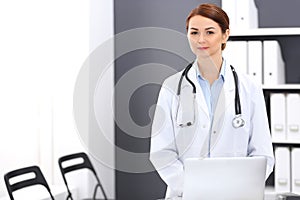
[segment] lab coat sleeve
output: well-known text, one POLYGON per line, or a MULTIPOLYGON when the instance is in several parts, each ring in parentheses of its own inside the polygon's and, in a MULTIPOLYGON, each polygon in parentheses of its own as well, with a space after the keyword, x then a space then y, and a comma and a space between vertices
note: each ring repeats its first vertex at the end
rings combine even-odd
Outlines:
POLYGON ((271 137, 267 115, 265 102, 263 94, 261 87, 256 86, 254 90, 250 93, 256 95, 252 95, 251 110, 252 108, 251 115, 251 119, 250 136, 248 150, 248 156, 263 156, 267 158, 266 180, 273 170, 274 164, 274 157, 271 137))
POLYGON ((150 160, 157 171, 168 187, 167 193, 166 197, 173 197, 182 195, 183 180, 183 164, 179 158, 175 140, 175 136, 172 117, 172 102, 175 97, 173 91, 164 84, 161 88, 157 103, 152 126, 151 138, 150 153, 150 160))

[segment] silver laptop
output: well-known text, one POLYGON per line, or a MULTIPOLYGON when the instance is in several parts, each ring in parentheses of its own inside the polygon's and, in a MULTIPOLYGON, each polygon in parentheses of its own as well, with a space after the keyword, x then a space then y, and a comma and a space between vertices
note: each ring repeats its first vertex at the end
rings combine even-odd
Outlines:
POLYGON ((266 158, 262 157, 224 157, 222 158, 206 158, 202 159, 192 158, 186 159, 185 164, 185 169, 183 195, 183 200, 260 200, 264 199, 266 164, 266 158))

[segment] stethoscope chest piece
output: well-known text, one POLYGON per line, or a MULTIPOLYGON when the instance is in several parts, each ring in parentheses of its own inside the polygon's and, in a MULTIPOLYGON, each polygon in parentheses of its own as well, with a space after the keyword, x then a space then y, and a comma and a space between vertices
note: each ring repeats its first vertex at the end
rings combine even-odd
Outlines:
POLYGON ((237 115, 233 118, 232 122, 232 126, 235 128, 239 128, 244 126, 245 122, 241 116, 242 115, 237 115))

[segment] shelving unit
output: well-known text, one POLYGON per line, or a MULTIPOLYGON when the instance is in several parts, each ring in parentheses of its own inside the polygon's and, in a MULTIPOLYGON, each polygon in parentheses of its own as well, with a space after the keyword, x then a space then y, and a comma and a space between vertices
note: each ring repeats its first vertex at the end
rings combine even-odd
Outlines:
MULTIPOLYGON (((281 85, 267 85, 269 86, 264 85, 263 88, 264 93, 267 107, 268 115, 270 114, 270 101, 269 96, 270 98, 271 93, 300 93, 300 84, 283 84, 281 85)), ((293 140, 289 139, 281 140, 277 140, 273 139, 272 141, 275 147, 276 146, 288 146, 286 145, 295 146, 300 146, 300 140, 293 140)), ((300 118, 300 115, 299 116, 300 118)))
POLYGON ((230 34, 229 40, 234 41, 249 41, 258 40, 262 41, 267 40, 277 40, 281 47, 282 52, 282 56, 285 61, 286 73, 286 84, 300 84, 300 66, 299 68, 300 60, 300 53, 299 49, 300 39, 300 28, 256 28, 258 29, 238 30, 233 30, 230 34))
MULTIPOLYGON (((281 46, 282 56, 285 62, 285 72, 286 84, 274 85, 263 85, 263 90, 265 98, 268 115, 270 122, 270 95, 273 93, 300 93, 300 54, 299 50, 300 38, 300 28, 257 28, 259 29, 240 30, 236 30, 231 32, 229 40, 236 41, 246 41, 257 40, 261 41, 268 40, 277 40, 281 46)), ((290 147, 300 147, 300 140, 290 140, 274 140, 272 141, 274 148, 279 146, 290 147)), ((274 192, 275 180, 274 173, 272 173, 268 180, 266 184, 268 188, 272 188, 273 193, 274 192)))

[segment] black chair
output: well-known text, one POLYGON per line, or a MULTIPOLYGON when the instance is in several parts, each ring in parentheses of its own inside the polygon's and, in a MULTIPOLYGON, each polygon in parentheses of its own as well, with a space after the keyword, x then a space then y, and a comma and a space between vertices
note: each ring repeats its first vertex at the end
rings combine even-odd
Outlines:
POLYGON ((77 153, 69 155, 64 156, 60 158, 59 159, 58 163, 59 163, 60 170, 65 184, 67 189, 68 193, 67 200, 69 200, 68 199, 73 200, 73 198, 69 188, 68 184, 66 180, 66 174, 73 171, 82 169, 86 168, 91 170, 94 175, 96 179, 97 183, 94 189, 93 200, 96 198, 96 197, 98 186, 101 190, 105 200, 107 200, 107 196, 101 183, 91 162, 89 158, 86 153, 80 152, 82 153, 77 153), (74 164, 64 167, 63 166, 63 162, 68 161, 75 159, 79 159, 77 158, 82 158, 83 160, 83 162, 74 164))
POLYGON ((52 200, 54 200, 54 198, 52 194, 49 186, 46 180, 39 167, 37 166, 32 166, 28 167, 19 169, 9 172, 4 175, 4 178, 7 189, 9 195, 11 200, 14 200, 13 193, 14 191, 27 187, 35 185, 43 185, 47 190, 52 200), (22 180, 18 182, 12 184, 10 183, 10 179, 15 177, 27 174, 29 173, 34 173, 35 175, 35 177, 22 180))

